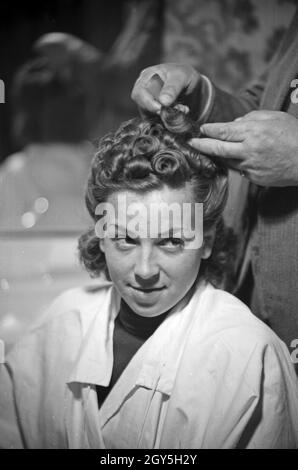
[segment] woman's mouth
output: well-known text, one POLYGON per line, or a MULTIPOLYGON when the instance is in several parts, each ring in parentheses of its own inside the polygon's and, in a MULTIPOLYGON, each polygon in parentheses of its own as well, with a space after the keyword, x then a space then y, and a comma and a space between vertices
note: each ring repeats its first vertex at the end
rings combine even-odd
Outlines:
POLYGON ((158 287, 142 287, 129 284, 127 286, 131 289, 130 293, 131 297, 137 305, 140 305, 144 307, 148 307, 153 305, 160 300, 164 290, 166 289, 166 286, 158 287))
POLYGON ((141 292, 148 293, 157 292, 162 290, 166 287, 165 286, 159 287, 155 287, 145 288, 137 286, 130 285, 133 289, 138 291, 141 292))

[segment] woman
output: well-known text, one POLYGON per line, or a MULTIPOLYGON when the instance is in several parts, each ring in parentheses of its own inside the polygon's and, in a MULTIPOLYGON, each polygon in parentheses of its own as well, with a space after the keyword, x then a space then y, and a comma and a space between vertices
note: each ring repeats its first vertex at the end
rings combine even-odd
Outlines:
POLYGON ((294 448, 298 440, 298 410, 297 383, 287 348, 266 325, 252 315, 246 306, 229 294, 212 286, 221 282, 226 263, 222 240, 221 216, 227 195, 227 176, 224 168, 197 153, 187 145, 187 139, 197 131, 181 110, 163 109, 160 118, 132 120, 101 141, 93 161, 86 196, 87 207, 94 221, 94 227, 80 239, 80 255, 88 270, 96 277, 105 271, 108 280, 89 290, 72 290, 58 298, 46 316, 12 352, 1 370, 1 447, 70 448, 294 448))
POLYGON ((102 74, 102 61, 100 52, 93 46, 70 34, 53 32, 42 36, 33 45, 31 57, 20 69, 15 76, 13 87, 13 103, 14 107, 13 130, 17 144, 22 150, 8 157, 0 170, 0 231, 12 231, 41 232, 73 231, 79 233, 87 227, 90 221, 83 206, 84 183, 87 177, 90 158, 94 150, 88 139, 98 133, 98 127, 102 102, 102 93, 99 85, 102 74))
POLYGON ((6 342, 6 349, 22 335, 30 320, 34 318, 59 294, 69 287, 89 282, 88 277, 78 265, 75 255, 78 235, 88 228, 90 219, 83 201, 84 188, 94 147, 87 140, 98 130, 102 99, 102 87, 98 85, 103 78, 101 53, 91 45, 70 34, 52 32, 42 36, 34 43, 31 57, 18 71, 13 84, 14 132, 20 151, 8 157, 0 169, 0 294, 1 298, 0 335, 6 342))

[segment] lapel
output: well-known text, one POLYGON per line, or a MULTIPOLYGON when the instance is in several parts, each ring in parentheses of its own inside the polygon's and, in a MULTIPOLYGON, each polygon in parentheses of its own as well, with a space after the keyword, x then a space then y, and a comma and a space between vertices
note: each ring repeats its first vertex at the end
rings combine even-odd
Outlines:
POLYGON ((114 324, 120 305, 120 298, 115 288, 111 287, 102 303, 100 312, 95 313, 86 334, 79 354, 79 358, 68 382, 68 408, 67 429, 69 442, 75 447, 105 448, 102 432, 104 428, 115 415, 120 412, 126 401, 130 399, 138 388, 148 391, 142 395, 142 403, 137 403, 135 414, 131 413, 135 419, 133 429, 130 430, 130 439, 137 443, 154 393, 158 392, 170 396, 172 391, 180 361, 189 332, 193 323, 203 285, 198 285, 194 293, 192 291, 172 310, 164 321, 151 337, 144 343, 126 367, 99 410, 95 384, 108 385, 111 376, 113 361, 113 347, 112 343, 114 324))
MULTIPOLYGON (((204 285, 202 284, 196 288, 195 292, 191 291, 186 299, 184 299, 172 310, 164 321, 155 332, 143 345, 137 352, 127 366, 107 397, 99 412, 99 422, 102 429, 108 422, 121 408, 124 402, 131 397, 133 391, 140 387, 170 396, 172 391, 183 350, 194 320, 198 305, 198 300, 201 296, 204 285)), ((144 402, 144 416, 146 413, 146 405, 144 402)), ((151 394, 148 393, 149 402, 151 394)))
POLYGON ((106 386, 109 384, 112 372, 113 362, 113 341, 114 321, 118 313, 120 305, 120 298, 113 285, 110 284, 100 295, 96 296, 93 302, 85 305, 81 310, 81 321, 84 338, 78 353, 78 358, 68 381, 68 384, 75 383, 90 384, 106 386))

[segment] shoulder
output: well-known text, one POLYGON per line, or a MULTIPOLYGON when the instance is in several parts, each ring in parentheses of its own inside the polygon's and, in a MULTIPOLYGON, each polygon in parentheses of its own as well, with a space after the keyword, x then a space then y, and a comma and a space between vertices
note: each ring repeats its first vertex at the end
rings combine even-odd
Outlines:
POLYGON ((268 384, 292 384, 296 382, 293 366, 289 352, 286 346, 271 329, 254 315, 247 306, 234 296, 224 291, 216 289, 208 284, 202 293, 202 301, 198 305, 197 318, 192 331, 189 344, 187 361, 197 370, 201 370, 203 374, 211 377, 213 381, 217 379, 219 383, 225 383, 228 389, 233 386, 241 385, 244 389, 258 393, 265 375, 268 384))
POLYGON ((69 289, 57 297, 50 306, 30 328, 23 338, 17 343, 8 355, 8 360, 17 360, 21 357, 23 362, 26 357, 30 362, 32 354, 36 357, 40 352, 40 357, 55 359, 56 355, 62 354, 71 355, 71 351, 76 354, 81 344, 84 333, 83 323, 89 324, 100 309, 103 304, 112 285, 111 282, 99 281, 98 285, 89 287, 69 289))
POLYGON ((275 348, 284 350, 286 347, 274 332, 262 321, 256 317, 246 305, 233 295, 223 290, 217 289, 210 285, 207 285, 203 294, 204 298, 203 302, 204 308, 204 328, 207 334, 230 350, 232 353, 236 351, 238 355, 242 353, 244 354, 250 352, 257 347, 263 349, 270 345, 275 348))
POLYGON ((64 323, 67 329, 68 330, 72 323, 76 323, 80 324, 84 321, 92 320, 104 302, 112 286, 111 282, 102 280, 98 280, 98 284, 70 289, 59 295, 36 323, 32 324, 31 331, 35 331, 39 329, 46 330, 59 328, 60 334, 64 323))

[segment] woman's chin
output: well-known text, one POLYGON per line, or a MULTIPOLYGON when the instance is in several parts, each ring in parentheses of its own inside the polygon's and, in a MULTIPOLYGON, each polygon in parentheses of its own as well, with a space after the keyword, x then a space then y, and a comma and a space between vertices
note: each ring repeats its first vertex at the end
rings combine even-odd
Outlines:
POLYGON ((164 309, 155 305, 141 304, 133 302, 126 302, 129 306, 136 314, 141 316, 144 317, 153 317, 158 316, 165 312, 168 309, 164 309))
POLYGON ((125 301, 134 312, 139 315, 145 317, 152 317, 160 315, 164 313, 172 307, 164 304, 166 303, 160 301, 160 295, 153 294, 149 294, 137 293, 136 295, 122 296, 125 301))

